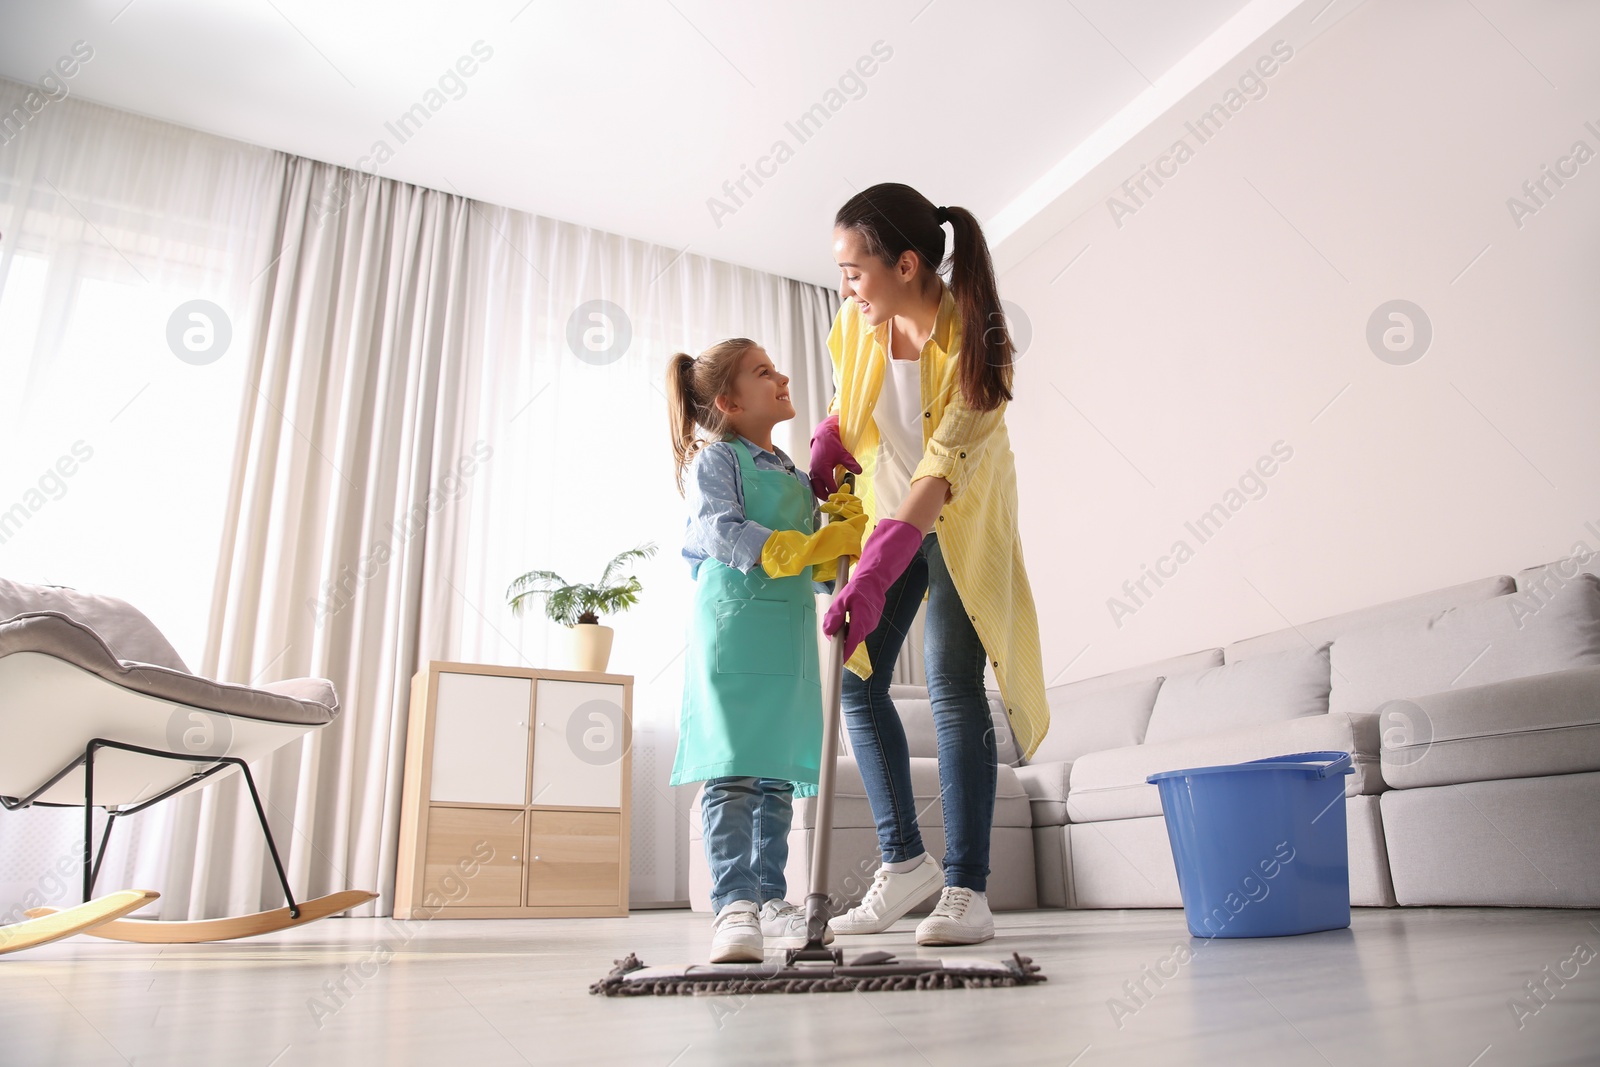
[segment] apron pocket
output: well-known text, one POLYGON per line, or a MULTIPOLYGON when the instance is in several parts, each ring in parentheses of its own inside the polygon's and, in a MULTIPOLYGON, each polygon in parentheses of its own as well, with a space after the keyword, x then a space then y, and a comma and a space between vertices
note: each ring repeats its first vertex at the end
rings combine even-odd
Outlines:
POLYGON ((716 671, 722 674, 756 674, 794 676, 796 649, 788 601, 756 599, 719 600, 716 604, 716 671))

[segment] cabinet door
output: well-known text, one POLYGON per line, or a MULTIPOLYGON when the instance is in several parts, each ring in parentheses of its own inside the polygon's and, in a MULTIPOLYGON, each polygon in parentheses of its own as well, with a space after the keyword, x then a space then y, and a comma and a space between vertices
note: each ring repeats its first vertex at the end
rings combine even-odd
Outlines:
POLYGON ((474 674, 441 672, 437 680, 430 800, 463 803, 520 805, 526 804, 528 739, 532 689, 531 679, 474 674))
POLYGON ((434 807, 430 808, 420 909, 430 915, 450 906, 473 907, 519 907, 523 887, 525 811, 517 810, 434 807))
POLYGON ((621 770, 628 740, 628 726, 624 710, 624 685, 539 678, 536 684, 534 749, 531 804, 555 806, 620 807, 622 794, 621 770))
POLYGON ((527 905, 532 906, 618 906, 621 902, 620 875, 621 813, 608 812, 532 811, 529 816, 527 905))

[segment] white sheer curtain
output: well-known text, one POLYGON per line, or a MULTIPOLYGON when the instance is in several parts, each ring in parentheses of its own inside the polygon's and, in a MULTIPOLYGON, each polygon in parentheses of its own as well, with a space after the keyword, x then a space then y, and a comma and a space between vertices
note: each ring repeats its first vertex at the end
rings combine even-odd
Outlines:
POLYGON ((810 428, 824 413, 832 390, 825 340, 838 297, 821 288, 585 228, 497 208, 475 206, 471 226, 474 286, 467 366, 471 372, 454 452, 464 455, 476 441, 490 442, 494 454, 474 473, 453 538, 459 549, 440 556, 442 585, 450 594, 424 622, 422 657, 452 655, 469 660, 555 666, 565 663, 567 633, 536 614, 514 619, 506 605, 504 591, 512 577, 534 568, 555 570, 570 580, 594 581, 606 561, 620 551, 653 541, 659 554, 636 569, 644 588, 639 606, 607 622, 618 630, 609 670, 634 676, 632 896, 638 903, 686 900, 687 821, 693 790, 668 787, 682 683, 682 657, 692 585, 680 553, 686 513, 674 483, 664 388, 666 358, 678 350, 696 353, 723 337, 748 336, 763 344, 777 365, 791 375, 798 419, 777 428, 776 442, 805 464, 810 428))
MULTIPOLYGON (((152 617, 192 667, 199 668, 206 638, 206 613, 223 525, 226 489, 258 274, 269 259, 280 169, 270 151, 70 99, 51 103, 0 150, 0 513, 0 574, 21 581, 62 584, 123 597, 152 617), (169 320, 191 300, 209 300, 215 359, 169 343, 169 320)), ((0 921, 14 920, 22 904, 75 902, 79 889, 75 870, 63 880, 50 872, 75 856, 82 823, 77 809, 33 809, 0 813, 0 921)), ((100 885, 162 887, 161 852, 175 812, 160 804, 117 829, 100 885)), ((0 115, 21 104, 30 87, 0 80, 0 115)))
MULTIPOLYGON (((0 396, 5 446, 1 508, 23 496, 81 438, 94 453, 0 548, 5 576, 114 593, 147 610, 199 673, 245 683, 307 674, 333 678, 344 706, 336 725, 257 764, 255 774, 296 892, 307 896, 353 886, 381 890, 373 912, 390 911, 409 675, 427 658, 564 666, 567 634, 536 615, 513 619, 503 597, 511 577, 537 566, 589 581, 615 552, 652 540, 661 552, 641 568, 642 604, 619 617, 611 670, 636 676, 632 896, 639 903, 685 899, 688 791, 668 788, 690 583, 679 554, 684 513, 673 484, 662 383, 666 356, 739 334, 757 338, 792 377, 799 416, 777 440, 799 460, 832 389, 824 341, 838 298, 817 287, 586 229, 387 181, 67 100, 40 117, 0 154, 0 396), (209 299, 232 326, 231 347, 214 363, 185 362, 168 344, 168 319, 183 302, 209 299)), ((162 889, 162 918, 194 918, 278 907, 281 898, 241 783, 231 779, 131 820, 101 882, 162 889)), ((75 842, 79 812, 0 812, 0 907, 21 899, 75 842)), ((25 90, 0 82, 0 104, 25 90)))

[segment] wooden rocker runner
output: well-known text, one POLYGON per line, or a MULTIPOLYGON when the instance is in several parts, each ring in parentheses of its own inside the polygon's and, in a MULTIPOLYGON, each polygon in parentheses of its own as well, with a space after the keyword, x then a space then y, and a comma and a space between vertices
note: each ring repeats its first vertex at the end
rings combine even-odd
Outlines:
POLYGON ((248 688, 193 675, 154 624, 125 601, 54 587, 32 586, 0 579, 0 807, 83 806, 83 903, 68 908, 30 908, 28 920, 0 928, 0 956, 78 933, 141 943, 191 943, 247 937, 308 923, 365 904, 377 894, 352 889, 297 903, 290 888, 248 764, 334 721, 340 708, 330 681, 305 677, 248 688), (196 921, 166 922, 123 918, 157 898, 153 891, 127 890, 93 898, 93 889, 116 820, 236 771, 243 775, 288 906, 244 916, 196 921), (109 813, 97 850, 93 847, 93 808, 109 813))

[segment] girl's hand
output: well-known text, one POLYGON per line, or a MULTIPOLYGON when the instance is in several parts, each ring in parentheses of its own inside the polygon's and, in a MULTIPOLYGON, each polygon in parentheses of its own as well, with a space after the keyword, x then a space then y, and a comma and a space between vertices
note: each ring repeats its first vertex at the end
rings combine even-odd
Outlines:
POLYGON ((825 500, 840 490, 835 477, 835 466, 841 466, 858 475, 862 472, 861 466, 843 445, 839 435, 839 415, 830 415, 819 423, 811 438, 811 455, 809 472, 812 489, 817 498, 825 500))
POLYGON ((864 507, 860 499, 847 490, 841 489, 828 496, 820 508, 823 513, 836 516, 835 521, 848 521, 864 516, 864 507))

